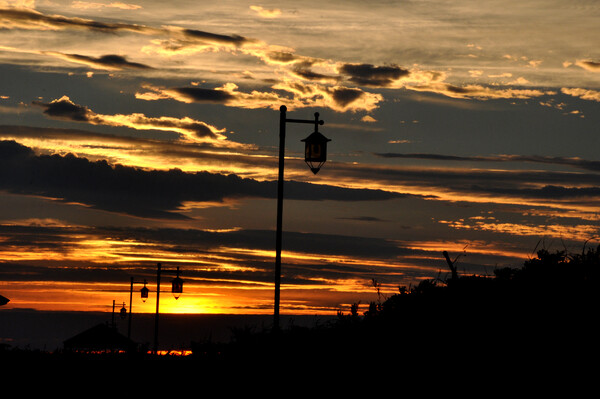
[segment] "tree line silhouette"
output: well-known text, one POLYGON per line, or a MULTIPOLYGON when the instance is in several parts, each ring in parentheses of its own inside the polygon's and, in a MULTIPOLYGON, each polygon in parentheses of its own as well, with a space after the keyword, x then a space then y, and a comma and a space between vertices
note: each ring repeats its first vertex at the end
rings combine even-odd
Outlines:
POLYGON ((543 359, 576 356, 597 351, 598 331, 597 322, 599 297, 600 245, 595 248, 586 248, 579 254, 560 251, 539 250, 536 257, 525 261, 521 268, 504 267, 494 270, 493 276, 460 275, 448 255, 444 253, 452 274, 448 279, 435 278, 423 280, 416 285, 398 287, 398 292, 388 297, 382 296, 378 282, 373 280, 378 299, 369 304, 367 310, 361 313, 359 303, 352 304, 349 314, 338 312, 337 320, 308 328, 293 325, 276 332, 267 330, 255 331, 249 328, 232 329, 232 341, 226 345, 216 346, 209 343, 195 343, 194 354, 198 356, 209 356, 238 359, 242 357, 278 359, 377 359, 391 356, 415 362, 423 362, 435 359, 442 362, 461 357, 481 360, 526 358, 539 362, 543 359))

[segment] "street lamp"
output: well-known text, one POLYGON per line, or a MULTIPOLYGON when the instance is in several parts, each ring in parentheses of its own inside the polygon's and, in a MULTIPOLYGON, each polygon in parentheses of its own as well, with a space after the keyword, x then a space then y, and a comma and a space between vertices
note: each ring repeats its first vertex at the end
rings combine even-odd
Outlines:
POLYGON ((183 281, 179 276, 179 267, 177 267, 176 272, 176 276, 172 281, 172 291, 173 295, 176 300, 179 299, 179 298, 183 291, 183 281))
MULTIPOLYGON (((125 306, 125 302, 123 302, 123 305, 119 312, 121 319, 125 319, 127 316, 127 310, 125 306)), ((111 323, 113 328, 117 327, 116 326, 115 319, 115 300, 113 300, 112 311, 112 316, 111 323)))
POLYGON ((319 132, 318 131, 318 126, 317 121, 319 114, 315 112, 315 131, 306 138, 300 141, 305 142, 305 161, 313 173, 316 175, 319 171, 321 167, 326 161, 327 142, 331 141, 319 132))
POLYGON ((305 144, 305 161, 314 174, 318 172, 326 160, 326 150, 327 142, 332 141, 318 132, 318 125, 323 125, 324 121, 319 119, 319 113, 315 113, 315 120, 288 119, 286 116, 287 108, 283 104, 280 108, 280 132, 278 186, 277 217, 276 250, 275 279, 274 318, 273 331, 279 331, 279 311, 280 297, 281 263, 282 229, 283 203, 284 162, 285 154, 285 139, 286 123, 303 123, 314 124, 314 132, 306 138, 302 140, 305 144))
MULTIPOLYGON (((148 298, 149 294, 149 290, 146 286, 147 282, 148 281, 144 280, 144 285, 142 289, 140 290, 141 292, 141 298, 143 302, 147 302, 146 301, 148 298)), ((133 287, 133 277, 131 283, 133 287)), ((131 288, 131 292, 133 289, 134 288, 131 288)))
MULTIPOLYGON (((129 308, 128 331, 127 337, 130 339, 131 337, 131 329, 132 309, 132 301, 133 287, 134 283, 143 283, 140 281, 134 281, 134 277, 130 277, 130 285, 129 308)), ((148 298, 149 294, 149 290, 146 286, 147 282, 144 278, 143 282, 144 286, 140 291, 142 302, 146 302, 148 298)))
MULTIPOLYGON (((154 353, 156 354, 158 350, 158 336, 159 314, 159 300, 160 290, 161 274, 164 273, 172 272, 172 270, 161 269, 161 263, 157 263, 157 289, 156 306, 155 323, 154 346, 154 353)), ((183 280, 179 276, 179 266, 176 269, 176 277, 172 281, 172 293, 177 300, 183 291, 183 280)))

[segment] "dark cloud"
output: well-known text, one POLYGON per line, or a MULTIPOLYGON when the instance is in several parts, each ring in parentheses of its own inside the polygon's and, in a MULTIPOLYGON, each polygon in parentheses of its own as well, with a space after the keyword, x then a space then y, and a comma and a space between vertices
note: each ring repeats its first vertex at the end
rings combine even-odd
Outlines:
MULTIPOLYGON (((271 230, 242 230, 219 232, 190 229, 160 228, 57 226, 26 225, 0 225, 0 250, 6 248, 40 252, 61 252, 65 254, 78 250, 78 243, 81 239, 112 240, 135 243, 139 258, 143 258, 144 246, 147 245, 148 251, 154 254, 158 251, 178 255, 193 255, 202 261, 204 255, 214 257, 215 251, 231 248, 271 251, 275 243, 275 232, 271 230)), ((108 268, 103 264, 91 264, 85 261, 59 261, 54 264, 59 268, 52 267, 51 261, 40 267, 22 262, 18 264, 1 263, 0 275, 4 281, 88 281, 93 282, 128 281, 128 274, 155 274, 155 255, 149 255, 149 259, 127 264, 126 271, 117 267, 108 268)), ((344 235, 292 232, 285 232, 285 248, 293 252, 350 257, 356 259, 386 259, 422 255, 428 251, 406 247, 393 240, 344 235)), ((214 279, 231 281, 233 285, 272 282, 273 256, 241 252, 227 253, 229 265, 240 265, 240 270, 229 271, 220 267, 210 268, 210 262, 204 262, 202 267, 184 271, 186 278, 214 279), (248 270, 250 265, 255 270, 248 270)), ((309 279, 349 278, 353 275, 368 280, 374 272, 371 267, 363 265, 358 261, 351 264, 339 263, 332 267, 323 267, 320 261, 315 264, 286 264, 285 280, 295 284, 309 283, 309 279)))
POLYGON ((271 61, 273 61, 281 63, 290 63, 295 62, 303 58, 294 54, 295 53, 280 51, 271 51, 266 54, 266 58, 271 61))
POLYGON ((306 80, 317 81, 336 81, 340 79, 334 76, 328 75, 323 74, 312 71, 309 67, 298 67, 294 68, 292 72, 297 76, 301 78, 306 80))
MULTIPOLYGON (((70 202, 82 203, 95 208, 145 217, 172 218, 184 218, 177 211, 185 201, 208 202, 223 201, 227 199, 249 197, 276 198, 277 181, 262 182, 233 175, 212 174, 207 172, 187 173, 177 169, 166 171, 152 170, 148 171, 120 165, 111 166, 105 161, 91 161, 71 155, 36 155, 29 149, 13 141, 0 141, 0 154, 4 155, 0 160, 0 188, 13 193, 44 196, 70 202)), ((290 181, 286 183, 286 198, 302 200, 336 200, 340 201, 379 200, 403 197, 403 195, 376 190, 343 188, 290 181)))
POLYGON ((217 103, 222 104, 234 99, 235 97, 231 94, 223 90, 208 89, 196 87, 181 87, 170 89, 176 92, 195 102, 217 103))
POLYGON ((121 23, 107 23, 86 19, 74 17, 67 17, 59 15, 46 15, 31 9, 0 9, 0 20, 24 29, 47 29, 49 26, 57 29, 86 29, 107 32, 129 31, 141 33, 155 33, 157 30, 141 25, 121 23))
POLYGON ((471 189, 473 193, 482 192, 490 194, 509 195, 530 198, 545 199, 550 200, 573 199, 598 198, 600 195, 600 187, 569 187, 552 185, 548 185, 538 188, 505 188, 507 187, 498 188, 486 186, 472 185, 471 189))
POLYGON ((11 8, 6 9, 0 9, 0 27, 5 26, 13 28, 45 30, 49 28, 58 29, 82 29, 98 31, 107 33, 130 32, 145 34, 182 36, 187 40, 194 42, 206 42, 236 46, 240 46, 254 40, 238 35, 226 35, 218 34, 192 29, 155 28, 148 26, 136 24, 104 22, 76 17, 68 17, 60 15, 47 15, 31 9, 11 8))
POLYGON ((376 217, 366 216, 359 216, 357 217, 349 217, 339 218, 337 219, 344 220, 348 220, 366 222, 384 222, 385 220, 376 217))
POLYGON ((249 39, 242 36, 236 35, 226 35, 216 34, 198 30, 186 29, 182 31, 187 38, 196 40, 205 41, 213 43, 220 43, 233 45, 238 46, 253 41, 249 39))
POLYGON ((328 174, 332 179, 336 176, 361 180, 384 186, 392 186, 411 187, 414 193, 426 192, 431 193, 439 192, 437 199, 445 198, 458 201, 472 201, 475 197, 492 203, 500 195, 506 200, 510 198, 517 203, 532 200, 536 202, 545 201, 548 205, 561 207, 560 203, 552 200, 561 200, 566 207, 568 199, 575 203, 585 203, 590 209, 597 206, 597 202, 600 198, 600 175, 596 173, 578 173, 549 170, 528 170, 495 168, 487 170, 483 168, 455 168, 445 167, 429 168, 358 165, 331 163, 328 167, 328 174))
POLYGON ((195 139, 217 139, 221 132, 217 129, 201 121, 197 121, 190 118, 154 117, 148 117, 143 114, 136 113, 127 115, 120 114, 116 115, 106 115, 98 114, 86 107, 74 103, 68 97, 64 96, 62 98, 54 100, 48 103, 38 101, 34 101, 33 104, 44 108, 44 113, 50 117, 54 118, 79 122, 85 122, 96 125, 119 126, 125 126, 136 129, 147 130, 159 130, 170 131, 179 133, 184 140, 191 135, 195 139))
POLYGON ((335 102, 340 106, 345 107, 351 104, 365 95, 365 93, 359 89, 347 88, 333 88, 332 91, 332 97, 335 102))
POLYGON ((130 62, 124 56, 110 54, 97 57, 93 57, 76 54, 61 54, 61 58, 76 62, 82 63, 96 68, 107 69, 115 69, 119 70, 126 69, 151 69, 151 67, 140 63, 130 62))
POLYGON ((419 159, 447 161, 482 162, 525 162, 551 164, 557 165, 568 166, 591 171, 600 171, 600 161, 594 161, 578 158, 560 157, 538 156, 510 155, 486 156, 457 156, 437 154, 415 153, 375 153, 375 155, 384 158, 396 158, 419 159))
POLYGON ((34 101, 33 104, 43 107, 45 114, 53 118, 71 120, 79 122, 88 122, 93 118, 94 114, 89 108, 73 103, 67 98, 64 97, 58 100, 55 100, 49 103, 34 101))
POLYGON ((375 155, 384 158, 398 158, 421 159, 438 160, 467 161, 483 161, 488 159, 481 157, 464 157, 447 155, 435 154, 416 154, 394 153, 375 153, 375 155))
MULTIPOLYGON (((65 139, 80 141, 98 140, 113 144, 117 143, 121 143, 129 145, 156 144, 155 140, 146 139, 138 137, 129 137, 121 135, 114 135, 103 133, 99 133, 87 130, 47 127, 15 126, 17 125, 0 125, 0 137, 21 138, 54 139, 65 139)), ((161 147, 169 147, 170 143, 161 142, 161 147)))
POLYGON ((600 72, 600 62, 597 62, 589 60, 583 60, 581 61, 577 61, 577 65, 589 71, 596 72, 600 72))
POLYGON ((349 80, 361 86, 386 87, 401 78, 410 74, 411 73, 407 70, 395 65, 387 66, 376 66, 369 64, 344 64, 339 69, 340 73, 344 74, 349 76, 349 80))

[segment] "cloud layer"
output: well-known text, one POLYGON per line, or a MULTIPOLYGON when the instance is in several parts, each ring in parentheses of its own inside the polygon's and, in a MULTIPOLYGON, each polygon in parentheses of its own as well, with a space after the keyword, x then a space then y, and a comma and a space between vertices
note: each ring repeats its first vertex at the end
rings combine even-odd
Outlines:
POLYGON ((194 120, 188 117, 181 118, 167 117, 148 117, 143 114, 138 113, 125 115, 121 114, 113 115, 106 115, 98 114, 86 107, 74 103, 66 96, 65 96, 47 103, 36 101, 32 104, 42 107, 46 115, 53 118, 79 122, 83 122, 95 125, 118 126, 123 126, 140 130, 158 130, 178 133, 183 140, 191 142, 213 141, 224 140, 225 136, 223 135, 224 129, 218 129, 201 121, 194 120))
MULTIPOLYGON (((119 165, 111 166, 105 161, 92 162, 86 159, 73 156, 45 155, 38 156, 29 148, 12 141, 0 141, 1 164, 0 189, 14 193, 43 196, 63 201, 84 204, 91 207, 143 217, 158 218, 184 218, 179 212, 185 202, 209 203, 244 197, 275 198, 277 190, 275 181, 260 182, 256 180, 241 178, 235 175, 223 175, 204 172, 186 173, 179 170, 160 171, 156 170, 148 171, 119 165)), ((404 197, 400 194, 368 189, 348 189, 325 185, 315 185, 291 181, 286 184, 286 197, 290 199, 351 201, 380 200, 404 197)))

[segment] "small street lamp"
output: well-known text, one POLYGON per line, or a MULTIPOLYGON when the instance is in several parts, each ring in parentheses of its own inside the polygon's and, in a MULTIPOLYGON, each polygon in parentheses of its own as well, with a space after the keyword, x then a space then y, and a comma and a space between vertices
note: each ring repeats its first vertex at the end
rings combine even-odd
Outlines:
MULTIPOLYGON (((112 310, 112 314, 111 323, 113 328, 117 327, 116 326, 115 319, 115 300, 113 300, 112 310)), ((127 316, 127 310, 125 306, 125 302, 123 302, 123 305, 119 312, 121 319, 125 319, 127 316)))
MULTIPOLYGON (((143 282, 138 281, 134 281, 133 277, 130 278, 130 284, 129 311, 128 330, 128 334, 127 336, 130 340, 131 336, 131 329, 132 309, 132 303, 133 287, 134 283, 141 283, 143 282)), ((149 290, 146 286, 147 282, 144 278, 143 284, 144 284, 143 288, 140 291, 142 302, 146 302, 148 298, 149 294, 149 290)))
POLYGON ((125 306, 125 302, 123 302, 123 305, 121 309, 120 310, 120 315, 121 319, 125 319, 127 316, 127 310, 125 306))
MULTIPOLYGON (((155 323, 154 346, 154 353, 156 354, 158 351, 158 337, 159 315, 159 302, 160 290, 161 274, 164 273, 173 272, 170 270, 162 269, 161 263, 157 263, 157 291, 156 304, 155 323)), ((172 281, 172 293, 177 301, 183 291, 183 280, 179 276, 179 266, 176 269, 176 277, 172 281)))
POLYGON ((177 267, 176 272, 176 276, 172 281, 172 291, 173 295, 176 300, 179 299, 179 298, 183 291, 183 281, 179 276, 179 267, 177 267))
POLYGON ((305 161, 313 173, 316 175, 322 166, 326 161, 327 142, 331 141, 319 132, 318 131, 318 118, 319 114, 315 112, 315 131, 306 138, 300 141, 305 142, 305 161))
MULTIPOLYGON (((143 302, 147 302, 146 301, 148 298, 149 294, 149 290, 146 286, 147 282, 148 281, 144 280, 144 285, 142 289, 140 290, 141 294, 141 298, 143 302)), ((133 277, 132 279, 132 285, 133 283, 133 277)))
POLYGON ((283 104, 280 108, 280 132, 278 186, 277 217, 276 252, 275 277, 274 319, 273 330, 279 331, 279 315, 280 293, 281 269, 282 226, 283 206, 284 161, 285 155, 285 141, 286 123, 301 123, 314 124, 314 132, 301 141, 305 142, 305 161, 313 173, 317 174, 321 167, 326 162, 326 154, 327 142, 332 141, 318 132, 318 126, 324 124, 324 120, 319 120, 319 113, 315 113, 315 120, 288 119, 286 116, 287 108, 283 104))

